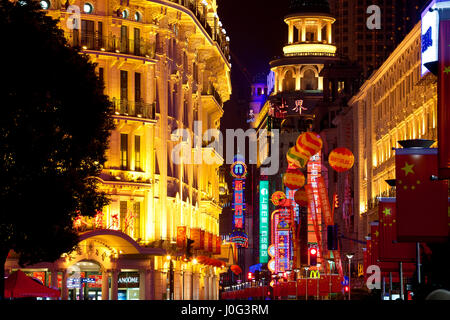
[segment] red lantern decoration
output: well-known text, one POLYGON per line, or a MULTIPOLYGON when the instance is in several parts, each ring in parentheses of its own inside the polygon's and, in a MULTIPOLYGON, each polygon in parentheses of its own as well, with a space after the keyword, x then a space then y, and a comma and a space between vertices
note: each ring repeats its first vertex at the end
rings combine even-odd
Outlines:
POLYGON ((296 203, 300 206, 305 207, 308 205, 308 197, 305 189, 303 188, 301 188, 294 193, 294 199, 296 203))
POLYGON ((328 161, 330 165, 335 171, 340 172, 344 172, 349 170, 353 167, 354 163, 354 156, 352 152, 348 149, 346 148, 338 148, 336 149, 335 149, 330 153, 328 161))
POLYGON ((296 169, 288 169, 284 176, 283 177, 283 184, 288 188, 292 190, 296 190, 299 189, 305 185, 305 177, 303 173, 300 170, 296 169))
POLYGON ((319 135, 317 133, 311 132, 305 132, 299 136, 296 142, 296 149, 301 152, 307 155, 308 159, 316 154, 321 150, 323 146, 323 142, 319 135))
POLYGON ((305 167, 310 157, 308 157, 305 153, 300 151, 294 146, 295 147, 290 148, 286 156, 289 166, 289 167, 294 168, 301 168, 305 167))
POLYGON ((278 206, 279 205, 281 200, 283 200, 287 198, 285 194, 284 193, 280 191, 276 191, 272 196, 271 199, 272 203, 276 206, 278 206))
POLYGON ((237 265, 232 265, 230 268, 232 272, 236 275, 240 275, 238 274, 242 273, 242 269, 237 265))

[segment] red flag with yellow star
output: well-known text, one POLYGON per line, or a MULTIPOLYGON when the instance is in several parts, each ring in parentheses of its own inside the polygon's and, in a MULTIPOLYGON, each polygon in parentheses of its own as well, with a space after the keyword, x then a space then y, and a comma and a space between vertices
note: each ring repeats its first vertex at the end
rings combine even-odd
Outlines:
POLYGON ((396 211, 396 198, 379 198, 379 251, 378 253, 380 261, 391 262, 411 262, 415 261, 416 255, 416 248, 415 243, 397 243, 397 233, 396 226, 397 222, 396 211))
POLYGON ((439 152, 439 176, 442 178, 450 179, 450 107, 449 109, 450 101, 450 21, 441 19, 439 29, 439 47, 438 86, 438 110, 437 114, 438 118, 438 130, 439 152))
POLYGON ((371 230, 370 235, 370 242, 368 242, 368 251, 369 249, 368 255, 369 253, 368 261, 369 265, 379 265, 378 257, 379 231, 379 222, 373 222, 369 224, 371 225, 370 230, 371 230))
POLYGON ((425 148, 406 148, 404 149, 396 149, 396 156, 395 160, 396 168, 396 212, 397 240, 400 242, 424 242, 443 241, 447 240, 448 234, 448 181, 432 181, 430 177, 438 175, 438 150, 425 148))

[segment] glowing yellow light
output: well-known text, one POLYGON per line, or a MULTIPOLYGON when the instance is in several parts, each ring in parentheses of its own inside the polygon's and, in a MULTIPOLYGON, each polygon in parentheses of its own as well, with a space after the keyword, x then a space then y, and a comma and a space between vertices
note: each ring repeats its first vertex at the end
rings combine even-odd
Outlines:
POLYGON ((284 46, 283 50, 285 55, 287 54, 304 53, 328 53, 332 54, 336 53, 337 48, 336 47, 336 46, 325 44, 296 44, 292 45, 284 46))
POLYGON ((167 255, 166 258, 166 260, 169 260, 167 261, 171 260, 171 256, 169 255, 167 255))
POLYGON ((194 258, 192 261, 192 262, 195 266, 198 262, 198 260, 194 258))

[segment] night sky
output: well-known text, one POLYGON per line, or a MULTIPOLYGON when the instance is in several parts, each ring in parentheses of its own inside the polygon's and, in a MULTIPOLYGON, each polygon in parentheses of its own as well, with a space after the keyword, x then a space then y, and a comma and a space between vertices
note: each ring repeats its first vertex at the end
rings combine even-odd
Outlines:
POLYGON ((265 77, 270 70, 269 62, 277 56, 282 55, 282 49, 287 41, 288 26, 284 23, 284 18, 288 10, 289 0, 268 1, 254 0, 218 0, 218 11, 219 17, 230 39, 232 62, 232 76, 233 94, 231 100, 224 105, 225 112, 222 122, 222 129, 231 128, 246 128, 246 110, 243 110, 246 101, 249 97, 250 83, 254 77, 262 73, 265 77))

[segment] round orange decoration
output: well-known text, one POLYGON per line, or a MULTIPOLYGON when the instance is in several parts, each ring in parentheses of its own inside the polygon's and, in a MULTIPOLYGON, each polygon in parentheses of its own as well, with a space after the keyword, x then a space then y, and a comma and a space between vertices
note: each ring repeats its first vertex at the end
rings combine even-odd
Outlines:
POLYGON ((283 184, 288 188, 292 190, 296 190, 304 186, 305 184, 305 177, 303 173, 300 170, 296 169, 288 169, 284 175, 283 178, 283 184))
POLYGON ((285 194, 281 191, 276 191, 276 192, 272 194, 271 200, 274 205, 277 206, 280 204, 280 201, 287 198, 285 194))
POLYGON ((304 188, 301 188, 294 193, 294 199, 296 203, 300 206, 305 207, 308 205, 308 199, 306 191, 304 188))
POLYGON ((330 153, 328 161, 330 165, 335 171, 340 172, 344 172, 349 170, 353 167, 354 163, 354 156, 352 152, 348 149, 346 148, 337 148, 330 153))
POLYGON ((308 156, 303 152, 298 151, 296 147, 295 146, 291 148, 290 148, 286 156, 288 163, 291 168, 301 168, 305 167, 310 157, 308 156))
POLYGON ((311 132, 305 132, 300 135, 297 140, 296 145, 297 150, 301 152, 302 150, 308 157, 308 159, 316 154, 321 150, 323 146, 323 142, 319 135, 317 133, 311 132))

